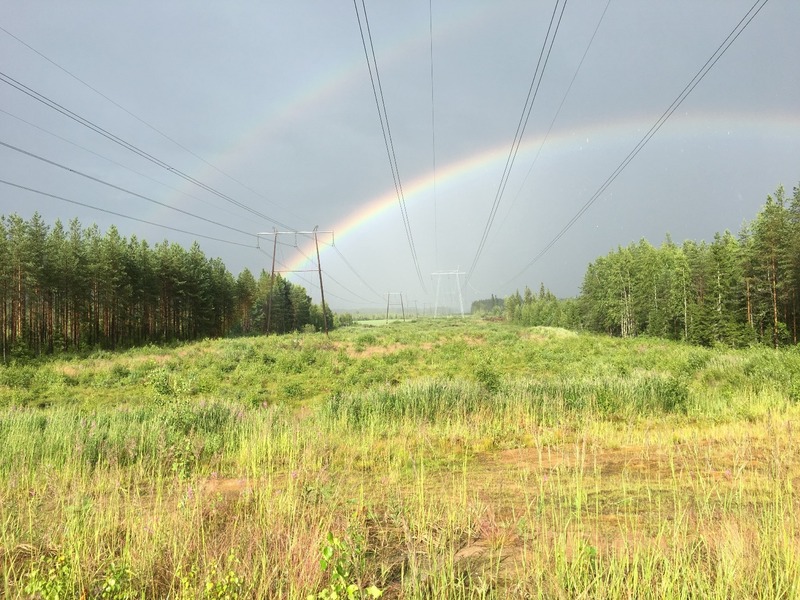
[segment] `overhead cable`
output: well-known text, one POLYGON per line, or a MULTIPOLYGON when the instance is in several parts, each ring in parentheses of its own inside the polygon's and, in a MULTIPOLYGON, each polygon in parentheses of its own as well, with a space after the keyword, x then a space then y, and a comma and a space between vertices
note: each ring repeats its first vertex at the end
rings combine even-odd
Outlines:
MULTIPOLYGON (((331 275, 328 270, 324 270, 323 271, 320 264, 319 266, 320 271, 321 269, 327 278, 334 282, 354 297, 371 304, 371 301, 363 297, 349 289, 343 284, 331 275)), ((314 260, 310 257, 298 246, 296 248, 309 262, 313 264, 314 260)))
MULTIPOLYGON (((508 218, 522 191, 537 162, 542 150, 546 143, 557 119, 575 82, 588 53, 593 43, 609 7, 611 0, 607 0, 605 7, 590 39, 568 86, 554 115, 530 166, 514 198, 507 214, 503 222, 508 218)), ((500 227, 502 230, 502 223, 500 227)))
POLYGON ((200 181, 110 132, 89 120, 77 114, 4 73, 0 71, 0 81, 12 87, 65 116, 139 156, 197 186, 252 214, 286 229, 292 228, 262 213, 200 181))
POLYGON ((346 258, 339 248, 335 244, 331 247, 334 249, 345 264, 355 275, 362 283, 366 288, 376 296, 382 299, 382 295, 375 290, 361 275, 352 265, 346 258))
POLYGON ((353 0, 360 32, 362 44, 364 50, 374 97, 378 113, 388 158, 407 239, 420 285, 425 289, 425 285, 420 268, 407 210, 389 123, 373 42, 364 0, 361 0, 367 34, 371 51, 371 58, 368 50, 360 13, 358 7, 357 0, 353 0))
POLYGON ((465 278, 465 286, 469 281, 473 274, 484 249, 518 152, 549 59, 563 16, 567 1, 556 0, 534 73, 505 165, 485 227, 474 258, 465 278), (556 13, 559 17, 556 22, 556 13), (559 14, 559 4, 561 9, 559 14))
MULTIPOLYGON (((320 289, 318 283, 308 279, 304 276, 299 274, 296 270, 291 269, 277 257, 275 263, 284 268, 281 272, 294 274, 295 276, 306 284, 318 290, 320 289)), ((345 302, 353 302, 352 298, 348 299, 331 292, 326 287, 326 295, 336 298, 345 302)), ((325 275, 337 283, 341 284, 332 278, 328 272, 324 271, 325 275)), ((267 256, 272 256, 260 248, 257 249, 267 256)), ((376 305, 378 304, 365 299, 362 299, 371 305, 376 305)), ((346 288, 344 289, 352 294, 352 292, 346 288)), ((330 305, 326 301, 326 305, 330 305)), ((358 298, 362 298, 359 295, 358 298)))
POLYGON ((223 224, 219 222, 170 205, 114 184, 54 161, 48 159, 31 152, 4 142, 0 139, 0 145, 30 157, 87 179, 146 201, 197 219, 228 230, 248 236, 257 237, 255 234, 223 224))
POLYGON ((677 109, 758 14, 769 0, 757 0, 699 70, 651 127, 622 161, 578 211, 529 263, 503 285, 513 281, 542 258, 591 207, 638 154, 677 109))
POLYGON ((114 100, 93 86, 47 56, 0 25, 0 31, 2 31, 33 52, 69 76, 150 129, 227 178, 260 198, 289 213, 298 218, 302 218, 253 189, 238 179, 230 175, 194 152, 161 130, 137 115, 114 100))
POLYGON ((131 168, 104 155, 79 144, 31 122, 19 116, 0 108, 0 113, 4 114, 44 133, 62 141, 125 170, 184 196, 212 207, 234 217, 233 213, 196 196, 187 193, 141 172, 131 168))
POLYGON ((5 185, 69 203, 116 216, 126 219, 177 232, 190 235, 201 238, 243 247, 252 248, 250 245, 237 242, 196 233, 127 215, 81 202, 66 198, 61 196, 0 179, 0 183, 5 185))
POLYGON ((436 160, 436 139, 434 77, 433 27, 432 6, 432 0, 429 0, 429 27, 430 49, 430 70, 431 92, 431 119, 432 153, 433 195, 434 219, 434 235, 435 267, 438 272, 439 266, 438 243, 437 185, 436 160))

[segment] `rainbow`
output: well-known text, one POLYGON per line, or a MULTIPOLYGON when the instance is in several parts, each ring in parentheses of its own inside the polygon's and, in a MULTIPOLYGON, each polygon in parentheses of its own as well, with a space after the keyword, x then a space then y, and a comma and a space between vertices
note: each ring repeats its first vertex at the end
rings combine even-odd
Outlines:
MULTIPOLYGON (((359 41, 359 50, 352 62, 342 64, 339 68, 327 70, 309 78, 307 83, 279 102, 269 107, 265 114, 234 137, 234 141, 216 153, 220 164, 226 167, 253 153, 254 148, 278 128, 283 128, 290 122, 302 120, 315 106, 328 102, 338 94, 349 91, 368 76, 359 41)), ((448 23, 436 34, 443 37, 462 34, 472 28, 483 24, 493 8, 487 4, 467 9, 457 8, 448 15, 448 23)), ((380 65, 389 64, 406 56, 415 46, 426 47, 428 43, 429 29, 426 21, 413 35, 389 41, 387 48, 380 51, 380 65)), ((224 170, 209 165, 196 177, 202 182, 217 176, 224 170)), ((193 187, 190 183, 181 190, 182 194, 193 187)))
MULTIPOLYGON (((270 106, 254 126, 250 126, 217 155, 223 166, 238 162, 252 153, 253 148, 278 128, 303 117, 317 105, 328 101, 335 96, 350 89, 366 77, 364 59, 359 48, 353 59, 339 68, 317 73, 291 95, 270 106)), ((695 140, 699 137, 722 136, 732 133, 791 142, 800 138, 800 115, 702 114, 689 116, 679 113, 674 115, 656 137, 655 143, 664 138, 695 140)), ((633 146, 654 121, 655 115, 649 114, 554 132, 549 136, 542 151, 543 156, 555 156, 578 151, 585 142, 594 147, 603 147, 618 143, 633 146)), ((455 187, 468 178, 483 175, 498 182, 508 151, 508 141, 494 147, 486 148, 437 168, 435 185, 444 192, 448 186, 455 187)), ((360 208, 325 229, 333 229, 337 243, 353 236, 359 230, 398 209, 396 193, 387 180, 387 191, 378 196, 364 201, 360 208)), ((449 13, 446 24, 436 32, 440 38, 461 34, 475 27, 481 27, 492 14, 492 6, 488 3, 469 8, 460 8, 457 14, 449 13)), ((421 23, 419 29, 410 35, 399 33, 380 53, 381 64, 388 64, 405 56, 416 47, 427 47, 429 31, 427 23, 421 23)), ((409 207, 433 197, 434 173, 425 173, 404 182, 405 199, 409 207)), ((525 140, 515 167, 515 176, 528 167, 543 141, 541 137, 525 140)), ((299 270, 307 267, 311 261, 299 252, 286 263, 287 270, 299 270)), ((197 176, 201 181, 219 175, 210 166, 197 176)), ((309 242, 302 250, 311 257, 313 247, 309 242)), ((511 188, 502 203, 508 206, 511 188)), ((181 199, 176 199, 175 205, 181 204, 181 199)))
MULTIPOLYGON (((685 139, 690 141, 700 137, 706 139, 711 135, 723 137, 732 135, 776 139, 784 138, 788 141, 800 141, 800 115, 771 115, 767 118, 755 119, 750 115, 716 113, 712 115, 676 116, 661 129, 652 143, 657 143, 659 139, 685 139)), ((652 116, 621 120, 568 131, 551 133, 545 142, 544 137, 530 139, 521 145, 514 171, 521 171, 529 165, 541 147, 542 156, 580 151, 585 146, 600 145, 604 146, 614 143, 634 145, 649 128, 653 121, 652 116)), ((463 178, 484 174, 495 178, 498 182, 509 151, 509 143, 504 143, 457 160, 437 169, 435 180, 432 172, 426 173, 404 184, 404 195, 407 206, 432 197, 434 184, 439 188, 455 187, 463 178)), ((393 187, 384 193, 367 201, 356 211, 348 215, 332 227, 337 242, 352 236, 361 229, 399 208, 396 192, 393 187)), ((302 254, 288 262, 286 270, 299 270, 311 267, 311 261, 302 254)), ((314 250, 312 242, 302 251, 309 257, 314 250)), ((510 188, 505 197, 505 203, 510 201, 510 188)))

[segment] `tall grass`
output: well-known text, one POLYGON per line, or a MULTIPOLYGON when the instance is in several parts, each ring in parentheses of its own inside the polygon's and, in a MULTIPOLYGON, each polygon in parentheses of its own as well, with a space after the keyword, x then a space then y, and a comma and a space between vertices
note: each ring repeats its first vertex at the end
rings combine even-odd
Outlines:
POLYGON ((76 362, 58 360, 37 362, 32 375, 3 370, 0 397, 0 595, 7 597, 305 598, 334 584, 319 563, 329 532, 339 541, 332 550, 359 590, 376 584, 386 597, 425 598, 583 597, 587 598, 800 597, 800 535, 798 409, 793 389, 800 363, 792 352, 708 350, 648 340, 609 340, 542 329, 507 329, 497 324, 449 322, 435 327, 419 323, 338 332, 329 342, 320 335, 202 343, 169 350, 135 351, 76 362), (296 382, 301 388, 292 396, 285 389, 296 382))

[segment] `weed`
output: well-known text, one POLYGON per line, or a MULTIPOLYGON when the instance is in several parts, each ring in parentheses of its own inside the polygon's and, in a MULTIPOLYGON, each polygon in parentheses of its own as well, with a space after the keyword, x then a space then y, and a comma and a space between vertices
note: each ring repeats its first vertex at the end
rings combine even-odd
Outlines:
POLYGON ((25 579, 24 591, 30 598, 41 598, 41 600, 59 600, 74 596, 72 567, 64 553, 54 557, 46 556, 37 561, 26 574, 25 579))
POLYGON ((231 554, 228 558, 228 568, 222 570, 214 563, 205 579, 204 592, 204 597, 210 600, 237 600, 243 596, 245 592, 245 584, 244 580, 236 571, 234 567, 237 563, 235 556, 231 554))
POLYGON ((19 366, 13 365, 4 367, 0 367, 0 385, 20 389, 30 389, 36 375, 36 371, 35 367, 28 365, 19 366))
POLYGON ((373 584, 362 588, 357 571, 361 565, 364 548, 357 542, 346 542, 329 532, 325 541, 320 548, 320 569, 329 575, 329 584, 316 594, 308 595, 308 600, 353 600, 365 598, 379 599, 384 593, 373 584))
POLYGON ((112 562, 99 583, 97 593, 95 597, 103 599, 114 600, 126 600, 134 598, 138 596, 131 586, 131 580, 132 572, 124 565, 112 562))
POLYGON ((303 385, 299 382, 292 382, 286 384, 283 388, 283 392, 286 397, 292 399, 296 399, 301 397, 303 393, 303 385))
POLYGON ((172 374, 167 370, 162 367, 151 372, 148 377, 148 384, 157 396, 166 397, 172 397, 176 395, 175 389, 172 382, 172 374))
POLYGON ((501 382, 500 378, 496 371, 484 364, 480 364, 475 371, 475 376, 478 381, 483 384, 488 392, 494 394, 500 390, 501 382))

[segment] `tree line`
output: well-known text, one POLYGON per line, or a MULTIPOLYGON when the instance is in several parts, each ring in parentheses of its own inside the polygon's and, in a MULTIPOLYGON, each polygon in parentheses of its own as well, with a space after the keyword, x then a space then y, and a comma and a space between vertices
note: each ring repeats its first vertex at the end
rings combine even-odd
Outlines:
MULTIPOLYGON (((234 277, 219 258, 208 259, 195 241, 189 250, 165 240, 152 246, 135 236, 125 239, 113 225, 103 234, 96 225, 84 227, 75 219, 66 226, 60 221, 49 227, 37 212, 27 221, 17 215, 0 216, 0 317, 0 344, 4 363, 14 357, 93 348, 112 349, 139 345, 240 334, 281 333, 308 328, 322 329, 322 313, 303 288, 278 275, 274 280, 264 270, 257 281, 247 269, 234 277)), ((329 328, 333 323, 333 315, 326 306, 329 328)))
POLYGON ((588 265, 578 299, 559 300, 543 287, 537 296, 528 289, 521 296, 518 292, 505 299, 504 313, 507 319, 528 325, 549 325, 583 329, 625 337, 643 334, 709 345, 720 343, 737 346, 761 343, 776 346, 798 343, 798 313, 800 309, 800 187, 795 187, 790 198, 780 186, 751 222, 746 223, 737 236, 728 231, 715 234, 712 243, 685 241, 679 246, 668 237, 658 248, 644 240, 616 249, 588 265))
POLYGON ((497 297, 492 294, 489 299, 484 299, 474 300, 471 305, 471 314, 477 314, 493 316, 498 316, 503 313, 504 303, 504 298, 497 297))

